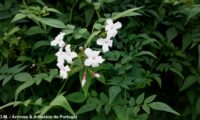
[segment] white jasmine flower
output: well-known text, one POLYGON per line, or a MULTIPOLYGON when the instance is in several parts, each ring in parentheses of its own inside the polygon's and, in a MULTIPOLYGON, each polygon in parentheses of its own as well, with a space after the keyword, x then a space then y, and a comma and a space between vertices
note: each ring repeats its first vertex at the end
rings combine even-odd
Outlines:
POLYGON ((63 40, 65 33, 64 32, 60 32, 55 38, 52 42, 51 40, 51 46, 54 46, 59 45, 59 47, 63 48, 65 46, 65 42, 63 40))
POLYGON ((86 82, 86 73, 84 71, 83 78, 81 81, 81 85, 83 88, 86 82))
POLYGON ((64 58, 67 62, 71 64, 72 63, 72 59, 76 58, 77 57, 77 53, 76 52, 72 52, 70 48, 70 47, 69 43, 68 45, 66 45, 65 49, 66 53, 65 51, 65 56, 64 57, 66 58, 64 58))
POLYGON ((98 67, 100 63, 103 63, 104 59, 100 56, 99 55, 100 51, 93 51, 89 48, 86 48, 88 49, 84 49, 86 50, 84 51, 87 57, 87 58, 84 63, 86 66, 98 67))
POLYGON ((106 23, 105 31, 107 31, 107 37, 112 38, 110 37, 115 37, 117 34, 118 32, 116 31, 122 27, 122 24, 119 22, 113 23, 113 20, 112 19, 108 19, 107 18, 106 23))
POLYGON ((63 77, 61 78, 66 79, 68 77, 68 73, 70 70, 69 66, 67 64, 66 66, 62 65, 59 67, 60 71, 60 77, 63 77))
POLYGON ((107 37, 108 38, 103 38, 105 39, 101 38, 96 41, 97 45, 103 46, 102 47, 103 52, 105 52, 109 51, 109 47, 112 47, 113 41, 111 40, 107 37))

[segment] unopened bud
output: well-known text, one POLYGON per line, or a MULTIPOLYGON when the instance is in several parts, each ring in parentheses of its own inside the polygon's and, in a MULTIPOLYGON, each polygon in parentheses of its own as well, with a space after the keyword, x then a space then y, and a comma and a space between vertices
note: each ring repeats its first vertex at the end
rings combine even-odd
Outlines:
POLYGON ((35 67, 35 64, 33 63, 30 68, 31 68, 31 69, 35 67))
POLYGON ((79 49, 81 51, 84 49, 83 46, 80 46, 79 49))
POLYGON ((84 72, 83 77, 81 81, 81 85, 83 88, 86 82, 86 72, 84 72))
POLYGON ((22 37, 17 37, 18 40, 22 39, 20 38, 22 37))
POLYGON ((100 74, 98 73, 93 73, 93 75, 94 77, 99 78, 100 76, 100 74))

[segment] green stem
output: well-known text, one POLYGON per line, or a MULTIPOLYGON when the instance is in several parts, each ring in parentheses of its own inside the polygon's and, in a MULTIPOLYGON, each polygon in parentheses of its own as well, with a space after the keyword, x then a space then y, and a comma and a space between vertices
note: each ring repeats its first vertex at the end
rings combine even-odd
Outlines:
POLYGON ((63 84, 58 93, 57 96, 61 93, 65 86, 67 82, 67 80, 65 80, 63 84))
POLYGON ((98 11, 99 10, 95 10, 96 13, 98 17, 99 20, 101 17, 98 11))
POLYGON ((100 31, 96 31, 92 33, 89 37, 86 42, 85 47, 88 47, 90 44, 93 38, 100 33, 100 31))
MULTIPOLYGON (((76 67, 69 73, 68 78, 72 75, 81 70, 83 66, 79 66, 77 67, 76 67)), ((67 82, 67 79, 66 79, 63 84, 58 93, 57 96, 60 95, 64 88, 67 82)))
POLYGON ((28 8, 26 4, 25 0, 23 0, 23 5, 24 3, 25 8, 28 8))
MULTIPOLYGON (((125 91, 124 92, 125 95, 124 96, 125 101, 127 101, 127 90, 128 89, 124 88, 125 91)), ((126 78, 126 74, 124 74, 124 81, 126 78)), ((127 108, 126 103, 124 107, 126 108, 126 106, 127 108)))
POLYGON ((78 1, 79 0, 76 0, 72 7, 70 11, 70 17, 69 21, 70 19, 70 25, 71 23, 72 17, 72 13, 74 9, 74 8, 76 5, 78 1))
POLYGON ((31 86, 31 91, 34 97, 36 95, 32 87, 31 86))
MULTIPOLYGON (((127 91, 125 87, 125 101, 127 101, 127 91)), ((126 105, 125 103, 125 107, 126 109, 126 105)))

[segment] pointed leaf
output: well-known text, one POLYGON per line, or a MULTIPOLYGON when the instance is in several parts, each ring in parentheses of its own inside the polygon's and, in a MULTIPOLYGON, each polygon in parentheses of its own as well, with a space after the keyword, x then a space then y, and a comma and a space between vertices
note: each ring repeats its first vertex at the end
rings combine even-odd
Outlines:
POLYGON ((173 40, 177 35, 177 31, 175 27, 173 27, 169 28, 166 32, 168 42, 169 41, 173 40))
POLYGON ((46 31, 41 28, 37 26, 34 26, 30 28, 24 33, 29 36, 30 36, 38 34, 46 34, 48 32, 46 31))
POLYGON ((145 103, 150 103, 155 99, 157 95, 152 95, 148 97, 147 97, 144 102, 145 103))
POLYGON ((12 79, 12 75, 10 75, 6 77, 3 81, 2 86, 3 86, 7 83, 12 79))
POLYGON ((111 109, 111 105, 110 104, 106 104, 108 105, 105 105, 104 109, 106 114, 108 114, 109 113, 111 109))
POLYGON ((89 103, 89 104, 84 105, 75 113, 78 114, 79 114, 91 111, 95 109, 96 109, 96 107, 97 105, 93 103, 89 103))
POLYGON ((181 87, 180 91, 182 91, 186 89, 191 86, 198 80, 196 76, 191 75, 187 77, 184 82, 182 87, 181 87))
POLYGON ((113 103, 112 102, 117 96, 121 91, 121 88, 118 86, 112 86, 111 88, 110 86, 109 93, 109 104, 113 103))
POLYGON ((157 58, 152 52, 148 51, 142 51, 138 53, 134 56, 136 57, 139 56, 148 55, 153 57, 157 59, 157 58))
POLYGON ((137 105, 143 104, 142 103, 144 100, 144 93, 143 93, 139 95, 136 100, 137 105))
POLYGON ((46 41, 42 40, 44 41, 39 41, 34 44, 32 48, 32 52, 37 49, 44 46, 49 46, 50 45, 49 41, 46 41))
POLYGON ((123 17, 132 16, 136 16, 141 14, 134 12, 135 11, 140 9, 143 7, 135 7, 137 8, 132 8, 127 10, 120 13, 115 14, 115 16, 113 13, 112 18, 114 20, 116 20, 123 17))
POLYGON ((75 114, 67 100, 63 95, 58 95, 50 104, 50 106, 59 106, 63 108, 69 112, 73 115, 75 115, 75 114))
POLYGON ((67 100, 73 102, 77 103, 81 103, 85 101, 86 98, 85 98, 84 94, 80 93, 82 92, 75 92, 73 93, 72 93, 66 96, 67 100))
POLYGON ((99 75, 101 76, 96 78, 97 80, 105 85, 106 83, 105 84, 105 79, 103 75, 101 74, 99 75))
POLYGON ((14 76, 14 79, 21 82, 25 82, 32 81, 32 77, 29 73, 25 72, 21 72, 23 73, 19 73, 14 76))
POLYGON ((0 106, 0 110, 5 109, 3 108, 9 107, 15 105, 21 104, 21 101, 13 101, 15 102, 10 102, 2 106, 0 106))
POLYGON ((26 17, 26 15, 21 13, 16 14, 15 16, 11 22, 13 22, 17 21, 26 17))
POLYGON ((56 19, 48 18, 37 18, 41 23, 55 28, 65 28, 66 27, 64 23, 61 21, 56 19))
POLYGON ((177 115, 181 115, 179 113, 174 110, 166 104, 161 102, 151 102, 153 103, 149 104, 152 109, 162 111, 169 112, 177 115))
POLYGON ((142 108, 146 113, 150 114, 150 109, 148 105, 147 104, 143 104, 142 107, 142 108))
POLYGON ((34 84, 34 81, 32 80, 30 80, 26 82, 21 85, 16 89, 15 96, 15 100, 17 100, 19 93, 23 90, 29 87, 34 84))

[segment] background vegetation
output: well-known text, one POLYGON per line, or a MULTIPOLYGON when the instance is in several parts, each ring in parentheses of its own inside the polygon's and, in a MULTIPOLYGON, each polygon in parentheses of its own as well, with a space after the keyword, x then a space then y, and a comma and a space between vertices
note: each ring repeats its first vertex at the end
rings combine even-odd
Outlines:
MULTIPOLYGON (((111 120, 115 119, 120 120, 200 120, 200 43, 200 8, 199 1, 191 0, 87 0, 60 0, 55 1, 41 0, 0 0, 0 81, 1 85, 0 90, 0 114, 16 114, 20 115, 39 114, 41 115, 48 114, 78 115, 78 119, 106 120, 105 119, 111 120), (114 41, 114 45, 111 51, 102 55, 107 60, 99 67, 94 70, 101 74, 101 78, 97 79, 90 76, 90 86, 84 90, 81 86, 80 82, 82 71, 78 69, 78 65, 83 64, 79 61, 75 61, 74 71, 70 73, 70 77, 66 80, 59 78, 58 71, 56 67, 56 49, 49 44, 60 31, 64 31, 66 34, 65 41, 73 45, 74 50, 78 51, 78 47, 86 42, 94 30, 102 30, 104 22, 104 18, 109 18, 116 15, 121 15, 117 21, 122 22, 122 27, 114 41), (123 11, 127 11, 126 15, 123 11)), ((91 46, 96 46, 92 42, 91 46)))

